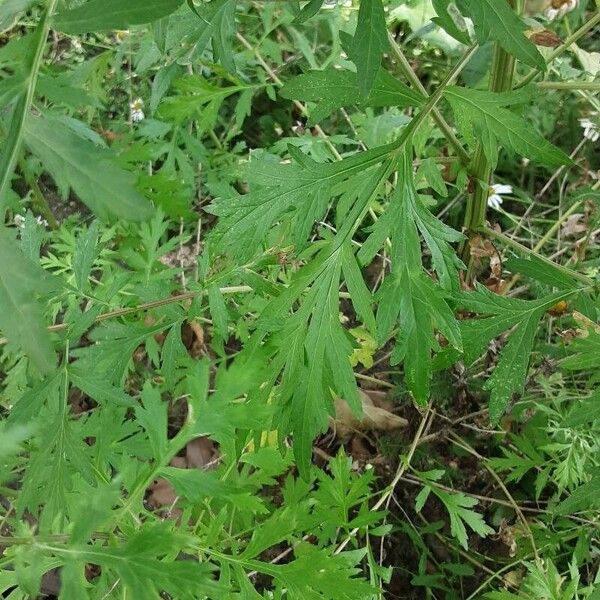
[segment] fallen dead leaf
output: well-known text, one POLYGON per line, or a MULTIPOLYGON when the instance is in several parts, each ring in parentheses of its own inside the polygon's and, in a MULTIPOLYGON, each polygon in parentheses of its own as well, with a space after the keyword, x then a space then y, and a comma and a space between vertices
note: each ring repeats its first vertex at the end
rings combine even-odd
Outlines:
POLYGON ((349 436, 358 431, 390 431, 407 426, 408 420, 398 416, 386 409, 376 405, 370 395, 359 389, 359 394, 362 402, 363 414, 362 418, 357 418, 346 401, 338 398, 335 402, 335 418, 332 418, 330 424, 338 436, 344 438, 349 436))
MULTIPOLYGON (((212 465, 216 464, 219 454, 217 449, 213 441, 206 437, 201 437, 193 440, 187 444, 185 456, 177 456, 172 459, 169 464, 173 467, 185 469, 209 469, 212 465)), ((167 506, 171 508, 177 499, 177 495, 169 482, 166 479, 162 478, 155 481, 149 488, 148 503, 151 507, 156 508, 167 506)), ((168 513, 168 518, 178 519, 181 515, 181 510, 177 509, 173 509, 168 513)))
POLYGON ((205 468, 211 464, 218 455, 214 442, 206 437, 199 437, 188 443, 186 449, 186 458, 187 468, 205 468))
POLYGON ((588 228, 586 223, 582 222, 584 215, 581 213, 575 213, 570 215, 567 219, 563 224, 561 230, 564 236, 574 236, 586 232, 588 228))

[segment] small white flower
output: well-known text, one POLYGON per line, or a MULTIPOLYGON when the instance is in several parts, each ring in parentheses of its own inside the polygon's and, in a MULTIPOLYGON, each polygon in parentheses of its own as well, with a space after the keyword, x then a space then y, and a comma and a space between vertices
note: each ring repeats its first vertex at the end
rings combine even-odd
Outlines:
POLYGON ((139 122, 145 119, 145 115, 143 109, 144 103, 142 98, 138 98, 130 103, 130 118, 131 122, 139 122))
POLYGON ((502 195, 512 194, 513 190, 512 186, 508 185, 500 184, 493 184, 489 189, 487 203, 488 207, 492 208, 496 210, 500 210, 503 200, 502 195))
POLYGON ((584 130, 583 137, 593 142, 599 141, 600 137, 600 126, 595 122, 588 118, 584 118, 579 120, 581 126, 584 130))
POLYGON ((75 38, 71 38, 71 44, 73 48, 76 52, 81 53, 84 51, 83 47, 79 39, 75 38))
MULTIPOLYGON (((14 218, 14 223, 17 227, 22 229, 25 227, 26 217, 20 214, 16 214, 14 218)), ((38 215, 36 219, 37 224, 47 229, 48 225, 47 220, 38 215)))
POLYGON ((573 11, 578 5, 579 0, 552 0, 550 5, 544 13, 545 17, 550 21, 561 19, 569 12, 573 11))

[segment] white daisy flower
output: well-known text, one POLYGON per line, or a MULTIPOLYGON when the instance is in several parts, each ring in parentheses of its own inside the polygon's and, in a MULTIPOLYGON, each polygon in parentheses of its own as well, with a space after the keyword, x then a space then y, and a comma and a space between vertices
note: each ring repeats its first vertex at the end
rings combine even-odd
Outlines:
POLYGON ((550 5, 544 13, 545 17, 550 21, 558 20, 563 18, 567 13, 572 11, 578 6, 579 0, 552 0, 550 5))
POLYGON ((583 137, 593 142, 597 142, 600 138, 600 126, 595 122, 588 118, 584 118, 579 120, 580 124, 584 131, 583 133, 583 137))
POLYGON ((143 109, 144 103, 142 98, 138 98, 130 103, 130 118, 131 122, 139 122, 145 119, 145 115, 143 109))
POLYGON ((512 185, 497 184, 493 184, 489 189, 487 203, 488 207, 492 208, 496 210, 500 210, 503 201, 502 196, 512 194, 513 190, 512 185))

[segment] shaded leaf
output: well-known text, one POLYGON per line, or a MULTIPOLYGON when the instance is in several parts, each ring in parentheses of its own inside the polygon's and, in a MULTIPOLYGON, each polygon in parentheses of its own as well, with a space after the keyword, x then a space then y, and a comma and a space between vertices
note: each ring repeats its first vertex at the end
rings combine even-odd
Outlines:
POLYGON ((40 266, 25 256, 19 247, 11 237, 7 229, 0 225, 0 307, 0 328, 14 346, 22 349, 42 373, 49 373, 56 365, 56 359, 49 334, 46 328, 41 307, 36 298, 39 294, 50 291, 54 286, 50 277, 40 266))
POLYGON ((136 178, 134 174, 126 171, 116 164, 110 152, 77 135, 72 129, 65 127, 61 121, 51 116, 30 117, 25 126, 24 139, 29 150, 40 159, 44 167, 53 177, 63 196, 67 195, 70 187, 100 218, 106 218, 111 215, 133 220, 148 219, 154 212, 149 203, 135 188, 136 178))
POLYGON ((52 19, 52 28, 65 33, 80 33, 119 30, 127 30, 130 26, 148 23, 162 18, 173 12, 182 4, 184 0, 129 0, 125 3, 121 0, 90 0, 72 9, 58 12, 52 19))

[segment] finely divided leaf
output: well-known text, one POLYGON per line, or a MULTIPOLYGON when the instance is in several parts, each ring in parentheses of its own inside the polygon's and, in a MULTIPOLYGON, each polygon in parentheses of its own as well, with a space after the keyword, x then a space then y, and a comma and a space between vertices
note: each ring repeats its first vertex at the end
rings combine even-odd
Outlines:
POLYGON ((197 7, 193 4, 193 0, 188 0, 188 4, 199 19, 193 36, 198 45, 198 52, 204 48, 212 37, 212 47, 214 56, 226 69, 232 73, 236 71, 233 54, 232 41, 235 29, 234 19, 237 0, 214 0, 209 3, 202 3, 197 7))
POLYGON ((478 504, 478 500, 467 496, 461 493, 449 493, 432 485, 432 492, 442 501, 448 512, 450 519, 451 533, 459 542, 464 549, 468 550, 468 540, 467 533, 465 524, 482 538, 494 533, 494 530, 486 524, 481 515, 471 509, 478 504))
POLYGON ((294 220, 292 235, 294 243, 302 247, 306 242, 307 232, 323 215, 334 186, 358 174, 363 182, 366 169, 382 162, 390 150, 390 146, 382 146, 333 163, 317 163, 301 152, 290 149, 294 159, 293 164, 281 164, 268 160, 251 160, 247 173, 252 188, 249 194, 230 197, 216 198, 207 211, 220 217, 212 233, 220 251, 230 252, 242 261, 252 257, 260 246, 267 240, 274 224, 285 216, 294 220))
POLYGON ((452 106, 456 116, 458 126, 464 136, 472 143, 476 140, 481 141, 486 156, 491 163, 497 164, 499 146, 504 146, 525 157, 539 162, 550 167, 561 166, 572 162, 566 154, 536 133, 530 124, 514 112, 503 107, 522 101, 524 95, 517 95, 513 98, 508 94, 497 94, 490 92, 450 86, 445 92, 445 96, 452 106))
POLYGON ((394 365, 403 361, 407 386, 417 402, 424 404, 428 401, 433 354, 441 349, 435 333, 439 331, 454 348, 461 349, 461 336, 454 316, 446 301, 444 289, 423 272, 421 244, 419 238, 420 231, 432 252, 432 262, 442 282, 450 288, 456 277, 456 269, 461 265, 448 243, 460 239, 460 235, 437 220, 422 204, 417 195, 412 172, 411 152, 406 150, 401 159, 399 183, 387 213, 376 225, 372 235, 377 242, 367 241, 359 253, 359 258, 368 259, 388 234, 392 239, 392 273, 386 279, 379 293, 380 302, 377 314, 377 323, 380 342, 384 343, 390 336, 397 320, 400 329, 392 357, 394 365))
POLYGON ((499 296, 479 285, 475 292, 462 294, 459 299, 459 304, 464 309, 488 316, 482 319, 463 320, 460 324, 465 350, 465 361, 470 364, 483 353, 491 340, 506 331, 513 329, 503 350, 495 370, 485 386, 491 392, 490 401, 490 418, 493 423, 497 423, 511 401, 514 395, 522 394, 526 380, 531 353, 538 324, 544 313, 558 302, 571 295, 572 291, 563 292, 535 301, 523 300, 499 296))
POLYGON ((197 560, 180 560, 174 559, 181 551, 185 543, 185 539, 172 532, 170 523, 153 523, 146 525, 129 537, 125 543, 120 543, 90 546, 82 544, 63 549, 58 545, 53 553, 83 572, 87 562, 101 566, 103 571, 111 571, 111 581, 115 581, 122 596, 134 598, 160 598, 164 591, 172 597, 188 600, 207 597, 224 597, 228 593, 212 577, 212 568, 209 563, 200 564, 197 560))
POLYGON ((130 26, 148 23, 162 18, 172 13, 182 4, 184 0, 88 0, 87 2, 70 10, 64 10, 57 13, 52 20, 52 27, 59 31, 70 34, 116 30, 127 30, 130 26))
POLYGON ((365 550, 332 554, 324 549, 318 549, 307 544, 295 549, 296 559, 284 565, 269 565, 265 563, 254 562, 254 567, 258 570, 274 577, 287 591, 290 598, 324 600, 335 598, 337 600, 362 600, 370 597, 378 591, 363 580, 356 577, 361 571, 355 566, 364 556, 365 550))
POLYGON ((369 106, 377 107, 384 106, 395 106, 401 108, 409 106, 416 107, 423 105, 423 97, 418 94, 383 69, 379 69, 372 88, 366 98, 361 96, 360 92, 358 75, 352 71, 336 69, 332 67, 322 71, 311 71, 295 77, 286 83, 279 93, 285 98, 306 101, 317 102, 316 106, 311 109, 308 125, 312 126, 325 118, 338 109, 347 106, 357 105, 362 107, 369 106))

